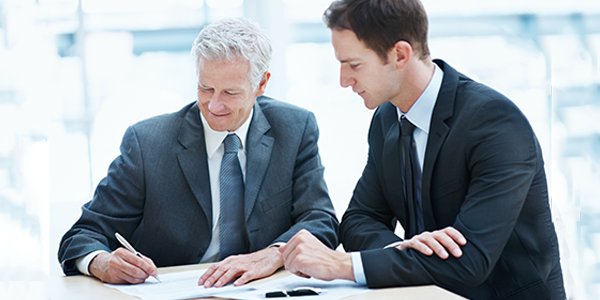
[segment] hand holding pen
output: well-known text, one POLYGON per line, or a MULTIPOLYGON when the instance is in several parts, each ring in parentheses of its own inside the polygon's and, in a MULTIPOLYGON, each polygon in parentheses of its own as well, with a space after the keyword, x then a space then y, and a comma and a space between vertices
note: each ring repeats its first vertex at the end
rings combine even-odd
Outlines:
MULTIPOLYGON (((137 252, 129 242, 122 236, 117 232, 115 232, 115 235, 117 239, 121 244, 135 255, 143 259, 139 252, 137 252)), ((153 277, 159 282, 160 282, 158 275, 150 275, 153 277)))
POLYGON ((142 255, 136 255, 137 251, 132 251, 126 248, 118 248, 111 253, 103 252, 94 257, 90 263, 88 269, 90 274, 104 282, 115 284, 133 284, 142 283, 150 276, 158 276, 157 268, 151 259, 142 255))

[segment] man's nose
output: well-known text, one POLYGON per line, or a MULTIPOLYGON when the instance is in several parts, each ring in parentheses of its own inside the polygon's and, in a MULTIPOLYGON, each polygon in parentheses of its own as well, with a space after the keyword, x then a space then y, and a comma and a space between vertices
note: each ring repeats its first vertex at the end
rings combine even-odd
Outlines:
POLYGON ((353 77, 349 76, 348 75, 346 71, 345 72, 343 66, 340 71, 340 85, 344 88, 351 86, 355 83, 355 79, 354 81, 353 77))
POLYGON ((223 97, 220 93, 214 93, 210 101, 208 106, 209 110, 213 113, 216 113, 223 112, 226 108, 223 97))

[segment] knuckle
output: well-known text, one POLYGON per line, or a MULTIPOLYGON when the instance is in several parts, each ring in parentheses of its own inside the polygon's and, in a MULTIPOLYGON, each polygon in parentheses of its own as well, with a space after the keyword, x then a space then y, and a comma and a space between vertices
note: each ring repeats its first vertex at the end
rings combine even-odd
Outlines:
POLYGON ((109 259, 107 263, 109 268, 113 268, 117 266, 118 265, 118 261, 113 257, 109 258, 109 259))
POLYGON ((222 270, 224 274, 224 275, 228 275, 230 273, 234 273, 238 272, 239 268, 240 267, 234 266, 232 266, 228 268, 225 268, 222 270))
POLYGON ((131 275, 137 279, 144 277, 145 277, 146 274, 140 269, 134 268, 131 275))
POLYGON ((223 272, 224 269, 226 269, 223 265, 219 264, 220 265, 214 265, 213 274, 216 273, 223 272))

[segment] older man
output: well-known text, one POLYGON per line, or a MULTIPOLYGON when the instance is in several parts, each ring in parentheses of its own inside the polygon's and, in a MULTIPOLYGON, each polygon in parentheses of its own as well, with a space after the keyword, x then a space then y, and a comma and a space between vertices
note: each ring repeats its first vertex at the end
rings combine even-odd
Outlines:
POLYGON ((262 96, 271 75, 268 70, 271 57, 271 46, 268 38, 258 25, 247 19, 230 19, 211 24, 202 30, 193 45, 192 52, 197 70, 198 101, 188 104, 178 112, 159 116, 140 122, 128 128, 121 145, 121 154, 112 163, 105 178, 99 184, 92 200, 84 205, 82 216, 62 238, 58 255, 65 274, 88 274, 108 283, 138 283, 157 274, 156 267, 221 261, 209 269, 198 281, 205 286, 222 286, 235 279, 236 285, 271 274, 284 264, 277 248, 301 229, 307 229, 329 247, 336 248, 338 223, 325 184, 317 146, 318 129, 314 115, 309 111, 262 96), (139 257, 119 246, 115 231, 126 237, 143 256, 139 257))

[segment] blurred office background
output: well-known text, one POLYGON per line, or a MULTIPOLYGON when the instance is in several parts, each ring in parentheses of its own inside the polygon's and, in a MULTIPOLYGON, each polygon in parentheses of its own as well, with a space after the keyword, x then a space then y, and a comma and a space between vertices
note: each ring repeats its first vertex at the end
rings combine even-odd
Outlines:
MULTIPOLYGON (((175 111, 195 99, 195 78, 189 50, 196 35, 205 24, 224 17, 246 16, 255 20, 270 32, 275 49, 267 95, 310 109, 316 114, 320 127, 320 150, 332 199, 339 217, 343 214, 366 160, 367 150, 366 137, 372 112, 365 108, 361 98, 339 85, 339 66, 329 42, 329 32, 320 19, 331 0, 0 0, 0 294, 12 299, 44 299, 42 278, 62 275, 56 256, 59 239, 79 216, 81 205, 90 199, 97 183, 104 177, 109 164, 117 156, 121 138, 127 126, 150 116, 175 111)), ((598 299, 600 295, 600 178, 600 0, 423 0, 430 19, 430 46, 433 58, 443 58, 460 71, 506 94, 524 111, 533 126, 544 150, 553 215, 559 236, 564 276, 569 299, 598 299)))

